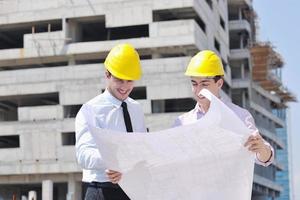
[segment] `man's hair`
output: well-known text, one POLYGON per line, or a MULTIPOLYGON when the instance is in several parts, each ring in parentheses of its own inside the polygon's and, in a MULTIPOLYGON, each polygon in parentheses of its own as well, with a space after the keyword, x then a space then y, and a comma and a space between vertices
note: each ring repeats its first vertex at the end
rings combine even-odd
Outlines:
POLYGON ((223 76, 219 75, 218 75, 214 77, 213 76, 213 80, 215 81, 215 84, 218 80, 223 79, 223 76))

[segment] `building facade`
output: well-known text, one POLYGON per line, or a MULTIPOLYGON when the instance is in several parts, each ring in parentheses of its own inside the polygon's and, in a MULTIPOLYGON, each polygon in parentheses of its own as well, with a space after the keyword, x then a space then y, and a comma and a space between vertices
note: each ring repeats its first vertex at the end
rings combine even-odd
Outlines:
MULTIPOLYGON (((117 44, 127 42, 136 47, 141 56, 144 75, 142 80, 137 81, 132 97, 138 100, 143 107, 150 132, 170 127, 176 116, 193 108, 195 103, 192 97, 189 80, 183 74, 190 58, 200 50, 209 49, 216 51, 221 57, 225 68, 225 81, 222 96, 250 110, 254 116, 261 134, 277 149, 283 149, 287 147, 276 133, 277 128, 285 128, 285 120, 275 115, 286 108, 285 102, 294 100, 289 92, 284 92, 274 70, 282 67, 280 63, 272 64, 273 60, 281 57, 267 44, 257 43, 255 36, 255 14, 250 0, 55 0, 48 1, 39 0, 0 0, 0 177, 0 199, 12 199, 13 196, 19 199, 23 196, 27 196, 29 191, 35 191, 38 199, 82 199, 81 170, 75 160, 75 134, 74 119, 82 104, 102 92, 105 86, 103 62, 109 50, 117 44), (261 48, 270 53, 260 52, 261 48)), ((273 165, 267 168, 256 166, 253 189, 253 199, 275 199, 283 189, 275 180, 275 173, 283 169, 282 164, 276 159, 273 165)))
POLYGON ((286 121, 286 127, 276 129, 276 132, 278 136, 284 143, 284 145, 288 148, 280 149, 277 152, 277 158, 278 162, 283 163, 283 165, 284 169, 281 171, 277 171, 276 174, 276 182, 280 184, 283 188, 283 190, 280 194, 278 200, 292 200, 292 186, 291 188, 292 181, 291 176, 292 178, 291 169, 291 165, 290 160, 291 156, 289 152, 289 150, 291 150, 289 133, 287 128, 289 124, 288 110, 285 111, 287 112, 282 113, 281 117, 286 121))

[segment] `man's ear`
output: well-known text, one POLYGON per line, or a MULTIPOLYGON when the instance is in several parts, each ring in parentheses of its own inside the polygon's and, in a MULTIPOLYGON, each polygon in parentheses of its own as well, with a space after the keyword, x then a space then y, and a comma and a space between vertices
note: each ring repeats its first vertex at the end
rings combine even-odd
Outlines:
POLYGON ((111 73, 106 70, 105 72, 105 76, 108 80, 111 76, 111 73))
POLYGON ((220 88, 221 89, 223 85, 224 81, 222 78, 218 80, 217 83, 218 88, 220 88))

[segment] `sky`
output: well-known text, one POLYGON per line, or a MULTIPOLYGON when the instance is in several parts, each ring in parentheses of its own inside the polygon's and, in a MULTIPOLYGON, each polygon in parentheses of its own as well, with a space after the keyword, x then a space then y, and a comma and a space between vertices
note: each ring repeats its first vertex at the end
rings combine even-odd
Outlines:
MULTIPOLYGON (((300 47, 300 0, 253 0, 253 6, 258 15, 259 30, 258 31, 258 39, 261 41, 269 41, 276 47, 276 51, 280 53, 285 61, 285 65, 282 71, 284 85, 297 96, 297 97, 300 102, 300 47)), ((300 122, 300 103, 290 103, 290 128, 289 126, 292 151, 291 153, 292 157, 293 181, 293 193, 294 199, 290 200, 300 200, 300 122)))

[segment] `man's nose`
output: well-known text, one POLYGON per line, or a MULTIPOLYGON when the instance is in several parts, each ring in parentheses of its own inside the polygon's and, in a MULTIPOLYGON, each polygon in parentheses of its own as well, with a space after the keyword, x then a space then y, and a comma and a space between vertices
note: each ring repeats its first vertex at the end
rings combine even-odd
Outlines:
POLYGON ((121 84, 122 89, 123 88, 127 88, 125 89, 129 88, 130 83, 126 81, 123 81, 121 84))
POLYGON ((196 91, 199 92, 203 89, 201 85, 197 85, 196 87, 196 91))

